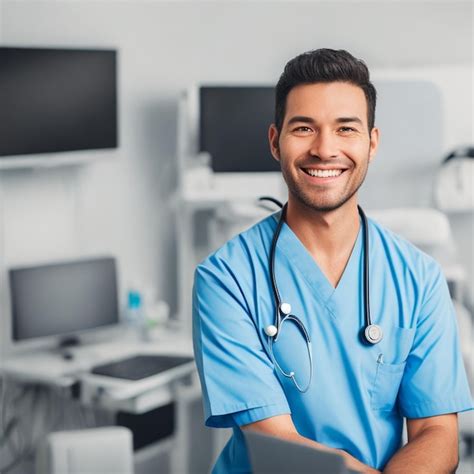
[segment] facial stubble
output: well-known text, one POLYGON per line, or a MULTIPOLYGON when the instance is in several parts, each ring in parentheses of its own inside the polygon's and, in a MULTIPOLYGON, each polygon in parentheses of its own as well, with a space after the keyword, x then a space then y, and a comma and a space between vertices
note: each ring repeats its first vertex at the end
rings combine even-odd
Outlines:
MULTIPOLYGON (((283 177, 288 187, 289 193, 299 202, 310 210, 320 212, 329 212, 338 209, 351 199, 358 191, 365 180, 368 171, 369 161, 369 153, 365 165, 365 166, 357 182, 349 190, 343 190, 342 196, 333 203, 322 203, 316 199, 312 199, 313 196, 317 198, 318 194, 326 192, 315 189, 309 194, 297 180, 293 178, 290 170, 286 168, 284 164, 286 161, 282 156, 280 160, 280 165, 283 177)), ((350 172, 348 170, 343 172, 350 172)))

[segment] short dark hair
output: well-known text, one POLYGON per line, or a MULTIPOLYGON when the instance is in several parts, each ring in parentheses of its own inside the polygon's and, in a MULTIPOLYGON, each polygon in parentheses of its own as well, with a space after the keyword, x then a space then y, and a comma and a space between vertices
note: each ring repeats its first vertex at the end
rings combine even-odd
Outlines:
POLYGON ((369 71, 365 63, 344 50, 337 50, 322 48, 303 53, 290 60, 286 65, 276 87, 275 100, 275 125, 279 133, 283 124, 286 108, 286 100, 289 93, 296 86, 304 84, 340 82, 347 82, 359 87, 363 90, 366 98, 368 114, 368 122, 369 132, 375 125, 376 89, 370 81, 369 71))

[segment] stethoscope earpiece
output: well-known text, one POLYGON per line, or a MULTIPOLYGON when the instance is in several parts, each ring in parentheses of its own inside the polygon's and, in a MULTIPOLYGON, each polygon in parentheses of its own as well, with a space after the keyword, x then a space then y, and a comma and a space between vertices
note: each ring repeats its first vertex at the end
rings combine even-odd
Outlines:
POLYGON ((286 302, 282 303, 281 303, 279 308, 281 313, 285 315, 285 316, 290 314, 292 310, 291 305, 288 303, 284 303, 286 302))

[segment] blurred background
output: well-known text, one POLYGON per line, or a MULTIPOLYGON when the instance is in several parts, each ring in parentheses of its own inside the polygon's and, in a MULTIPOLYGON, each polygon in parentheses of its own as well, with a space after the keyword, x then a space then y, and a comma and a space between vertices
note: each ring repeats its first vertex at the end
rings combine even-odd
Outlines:
MULTIPOLYGON (((474 234, 473 3, 457 1, 232 1, 0 0, 0 473, 68 472, 64 452, 72 453, 69 463, 87 462, 81 472, 191 473, 206 472, 227 438, 227 431, 204 429, 199 386, 192 361, 190 298, 194 265, 226 240, 269 213, 255 203, 261 193, 285 200, 285 187, 266 147, 266 130, 272 120, 273 88, 286 62, 301 52, 322 47, 347 50, 367 63, 378 91, 376 123, 381 130, 381 146, 360 195, 368 214, 414 243, 441 263, 455 304, 466 366, 473 384, 474 234), (93 467, 104 462, 100 454, 108 453, 109 467, 93 467)), ((473 419, 468 413, 461 417, 461 472, 472 472, 473 419)))

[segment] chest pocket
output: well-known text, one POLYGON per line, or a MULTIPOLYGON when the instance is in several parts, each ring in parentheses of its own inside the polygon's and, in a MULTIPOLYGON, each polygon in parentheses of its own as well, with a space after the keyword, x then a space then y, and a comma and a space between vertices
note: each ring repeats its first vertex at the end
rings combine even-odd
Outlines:
POLYGON ((384 346, 381 342, 378 348, 378 355, 372 369, 375 373, 373 377, 373 381, 370 388, 370 402, 372 410, 383 411, 392 411, 395 406, 400 386, 404 373, 406 365, 406 360, 410 351, 413 341, 415 330, 410 328, 405 328, 393 327, 390 331, 384 338, 384 346))

